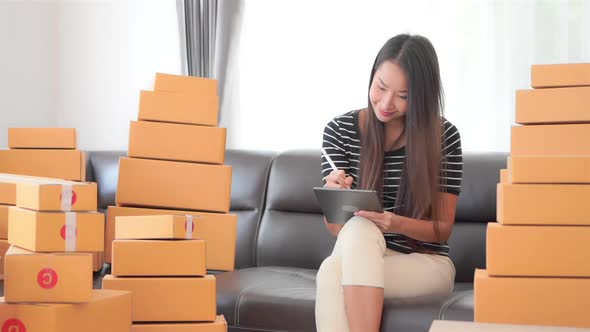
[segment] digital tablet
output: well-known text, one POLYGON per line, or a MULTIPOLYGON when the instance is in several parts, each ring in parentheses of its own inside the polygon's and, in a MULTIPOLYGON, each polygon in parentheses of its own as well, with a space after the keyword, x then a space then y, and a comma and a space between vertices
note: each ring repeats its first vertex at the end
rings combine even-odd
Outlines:
POLYGON ((344 189, 337 189, 318 187, 314 187, 313 189, 322 211, 328 222, 332 223, 343 224, 353 217, 354 212, 361 210, 379 212, 383 212, 382 204, 377 192, 372 190, 344 189))

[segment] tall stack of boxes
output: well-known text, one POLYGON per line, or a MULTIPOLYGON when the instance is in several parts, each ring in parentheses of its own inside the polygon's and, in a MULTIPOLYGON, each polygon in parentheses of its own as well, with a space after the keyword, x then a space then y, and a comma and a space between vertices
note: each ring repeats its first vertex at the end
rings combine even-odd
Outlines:
POLYGON ((0 331, 45 331, 52 332, 97 331, 126 332, 131 330, 131 293, 127 291, 113 291, 93 290, 92 262, 94 258, 90 252, 104 251, 104 215, 97 212, 97 185, 92 183, 27 178, 16 183, 16 206, 9 208, 8 241, 11 245, 7 252, 3 263, 5 268, 4 297, 0 299, 0 331))
POLYGON ((489 223, 487 231, 487 270, 477 270, 475 274, 475 321, 481 322, 580 327, 590 327, 590 253, 587 246, 590 240, 590 116, 590 64, 532 65, 531 84, 534 90, 516 91, 516 122, 521 125, 512 127, 511 152, 506 170, 502 170, 497 192, 497 223, 489 223))
MULTIPOLYGON (((231 166, 224 165, 226 129, 217 127, 218 111, 217 81, 203 78, 172 75, 157 73, 155 81, 155 91, 142 91, 140 97, 139 121, 131 121, 128 156, 120 159, 119 175, 116 199, 117 206, 108 208, 105 260, 111 263, 115 271, 125 268, 113 250, 134 250, 137 259, 150 261, 151 257, 141 254, 145 250, 166 252, 172 244, 171 240, 148 244, 146 238, 138 237, 130 242, 113 242, 117 220, 125 220, 124 216, 140 216, 140 228, 150 229, 158 226, 159 216, 163 218, 185 218, 184 222, 191 225, 190 239, 204 240, 205 268, 213 270, 234 270, 237 229, 237 215, 229 214, 231 183, 231 166)), ((146 321, 161 322, 195 321, 194 316, 189 320, 180 313, 185 311, 183 303, 196 300, 185 298, 189 295, 206 302, 197 305, 205 307, 215 307, 215 278, 211 275, 198 276, 192 273, 190 278, 180 278, 155 268, 150 274, 131 277, 127 274, 107 276, 103 280, 103 288, 133 290, 146 289, 147 293, 136 292, 144 305, 134 307, 134 331, 149 331, 150 326, 139 324, 146 321), (205 285, 214 295, 197 297, 196 291, 205 285), (160 303, 166 295, 175 294, 176 299, 167 306, 160 303), (146 306, 156 307, 158 311, 143 311, 146 306)), ((193 246, 199 242, 182 241, 174 246, 193 246)), ((168 251, 167 257, 172 261, 181 254, 168 251)), ((191 328, 192 324, 177 324, 176 328, 191 328)), ((205 321, 215 321, 215 310, 209 316, 205 321)))
POLYGON ((155 215, 153 216, 139 216, 117 217, 115 225, 115 237, 112 250, 112 274, 103 278, 103 287, 109 289, 122 289, 132 291, 134 302, 132 312, 134 332, 144 332, 157 327, 159 331, 195 331, 222 332, 228 330, 223 316, 216 316, 216 281, 214 276, 207 275, 206 262, 206 241, 192 239, 193 223, 191 216, 171 215, 155 215), (162 322, 157 325, 152 322, 162 322))
MULTIPOLYGON (((76 181, 85 181, 86 173, 86 157, 84 152, 77 150, 76 128, 8 128, 8 150, 0 150, 0 259, 8 248, 7 240, 8 209, 16 203, 16 184, 20 181, 26 181, 28 176, 52 178, 76 181)), ((103 267, 103 252, 93 254, 93 270, 96 271, 103 267)))

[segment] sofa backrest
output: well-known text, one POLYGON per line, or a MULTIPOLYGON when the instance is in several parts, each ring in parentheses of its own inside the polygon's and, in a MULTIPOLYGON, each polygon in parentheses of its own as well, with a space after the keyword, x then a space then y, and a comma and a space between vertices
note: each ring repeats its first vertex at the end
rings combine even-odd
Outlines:
MULTIPOLYGON (((331 253, 335 240, 325 229, 320 209, 312 190, 313 186, 321 186, 320 150, 305 150, 303 151, 287 151, 276 156, 272 164, 269 176, 265 207, 258 234, 256 260, 258 266, 278 265, 317 269, 325 257, 331 253)), ((473 281, 473 272, 476 267, 481 268, 485 267, 485 233, 487 222, 495 221, 496 211, 496 185, 499 181, 499 170, 506 165, 507 153, 465 153, 462 192, 459 199, 454 230, 449 242, 451 250, 450 255, 455 264, 457 271, 456 281, 473 281)))
MULTIPOLYGON (((263 203, 269 169, 275 153, 265 152, 255 152, 239 150, 227 150, 225 164, 232 165, 231 213, 238 215, 238 236, 236 246, 236 268, 254 267, 255 257, 255 241, 263 203)), ((115 199, 119 169, 119 158, 126 155, 126 151, 90 151, 88 155, 88 164, 87 181, 98 182, 98 199, 99 209, 104 213, 108 206, 115 205, 115 199)))

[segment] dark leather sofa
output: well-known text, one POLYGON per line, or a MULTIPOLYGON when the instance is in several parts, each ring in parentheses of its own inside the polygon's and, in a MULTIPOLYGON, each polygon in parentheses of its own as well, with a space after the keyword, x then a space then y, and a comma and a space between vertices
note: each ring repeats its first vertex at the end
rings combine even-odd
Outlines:
MULTIPOLYGON (((218 313, 225 315, 230 331, 315 331, 314 308, 316 272, 321 263, 331 252, 335 239, 325 230, 319 208, 311 188, 321 185, 319 150, 303 150, 278 153, 230 150, 226 153, 226 164, 233 166, 231 212, 238 215, 238 234, 236 254, 236 270, 231 272, 212 271, 217 277, 218 313)), ((450 240, 451 256, 457 270, 455 288, 449 297, 398 301, 385 301, 381 331, 427 331, 433 319, 458 320, 473 320, 473 269, 485 267, 485 237, 486 223, 496 219, 496 185, 499 181, 499 170, 505 167, 507 153, 465 153, 462 192, 459 200, 454 230, 450 240)), ((99 194, 99 205, 101 209, 114 204, 118 173, 118 158, 126 152, 114 151, 95 151, 89 153, 88 180, 98 182, 99 194)), ((94 285, 100 285, 99 275, 94 285)), ((103 274, 109 271, 106 266, 103 274)))

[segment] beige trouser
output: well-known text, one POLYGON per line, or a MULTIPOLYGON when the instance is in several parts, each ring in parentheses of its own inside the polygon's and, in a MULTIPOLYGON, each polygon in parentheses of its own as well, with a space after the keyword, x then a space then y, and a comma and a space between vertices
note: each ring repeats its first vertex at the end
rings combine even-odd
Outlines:
POLYGON ((417 253, 407 254, 400 253, 386 248, 385 241, 382 233, 374 223, 361 217, 353 217, 342 229, 339 234, 332 255, 324 260, 319 269, 316 279, 317 288, 315 314, 317 332, 338 332, 349 331, 345 310, 343 286, 350 285, 370 286, 384 288, 384 297, 405 300, 415 299, 435 295, 448 295, 453 289, 455 273, 455 269, 450 259, 443 255, 417 253))

